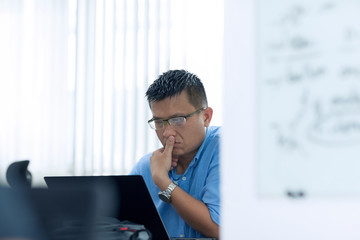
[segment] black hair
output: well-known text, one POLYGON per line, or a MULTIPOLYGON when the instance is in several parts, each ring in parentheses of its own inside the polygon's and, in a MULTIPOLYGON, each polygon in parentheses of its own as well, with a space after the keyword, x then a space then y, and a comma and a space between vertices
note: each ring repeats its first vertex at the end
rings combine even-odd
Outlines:
POLYGON ((169 70, 158 77, 149 87, 146 93, 146 97, 151 108, 151 102, 157 102, 169 97, 172 97, 180 94, 185 89, 188 95, 189 101, 195 108, 207 107, 207 99, 204 87, 200 79, 196 75, 189 72, 185 70, 169 70))

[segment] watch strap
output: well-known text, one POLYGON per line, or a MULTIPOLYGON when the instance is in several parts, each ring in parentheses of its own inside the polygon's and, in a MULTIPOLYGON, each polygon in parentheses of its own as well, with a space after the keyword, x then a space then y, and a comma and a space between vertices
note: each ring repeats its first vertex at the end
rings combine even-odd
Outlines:
POLYGON ((169 185, 166 190, 168 190, 168 191, 171 196, 172 191, 174 190, 177 185, 176 183, 172 181, 169 185))
POLYGON ((172 202, 171 201, 171 195, 173 191, 176 187, 177 185, 176 183, 172 181, 164 191, 160 192, 159 193, 159 198, 165 202, 168 203, 172 202))

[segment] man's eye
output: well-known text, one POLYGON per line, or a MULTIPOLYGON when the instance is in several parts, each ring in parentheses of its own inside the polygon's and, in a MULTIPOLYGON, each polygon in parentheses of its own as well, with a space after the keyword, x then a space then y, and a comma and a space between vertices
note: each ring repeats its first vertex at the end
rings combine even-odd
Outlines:
POLYGON ((163 125, 163 121, 161 120, 154 120, 155 125, 160 126, 158 125, 163 125))
POLYGON ((171 121, 173 124, 178 124, 183 122, 184 118, 182 117, 175 117, 177 118, 172 118, 171 121))

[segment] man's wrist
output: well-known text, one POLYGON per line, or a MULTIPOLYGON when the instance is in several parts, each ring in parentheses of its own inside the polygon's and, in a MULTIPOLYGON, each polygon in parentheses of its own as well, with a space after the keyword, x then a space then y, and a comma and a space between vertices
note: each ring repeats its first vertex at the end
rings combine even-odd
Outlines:
POLYGON ((171 181, 167 188, 165 190, 158 193, 160 199, 166 203, 170 203, 171 201, 171 196, 173 191, 177 186, 177 184, 175 182, 171 181))
POLYGON ((154 177, 154 181, 155 185, 157 185, 160 190, 163 191, 168 187, 171 182, 172 182, 168 176, 165 177, 161 179, 162 178, 157 178, 155 179, 154 177))

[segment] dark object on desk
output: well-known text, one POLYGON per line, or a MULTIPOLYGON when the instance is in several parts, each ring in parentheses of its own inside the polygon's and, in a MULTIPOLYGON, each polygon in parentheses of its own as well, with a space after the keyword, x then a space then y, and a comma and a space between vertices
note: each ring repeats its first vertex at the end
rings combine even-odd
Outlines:
POLYGON ((37 216, 34 210, 24 192, 19 190, 8 188, 9 187, 0 186, 0 239, 33 239, 46 240, 42 227, 40 223, 35 216, 37 216))
POLYGON ((97 204, 98 203, 94 192, 87 189, 75 190, 55 190, 40 188, 34 188, 27 190, 22 190, 36 214, 36 218, 43 230, 44 234, 48 240, 91 240, 95 239, 93 233, 93 228, 96 216, 94 210, 97 204))
POLYGON ((79 191, 52 190, 41 188, 22 189, 14 188, 8 188, 2 187, 0 191, 0 239, 26 239, 49 240, 94 240, 93 229, 95 218, 93 210, 96 204, 93 192, 83 190, 79 191), (67 224, 70 224, 74 222, 81 222, 81 226, 74 228, 66 228, 67 224))
POLYGON ((49 240, 95 240, 95 236, 93 233, 93 228, 95 220, 94 209, 97 202, 94 193, 88 190, 79 190, 75 191, 67 190, 51 190, 43 188, 32 188, 28 189, 8 188, 0 188, 0 239, 26 239, 49 240), (82 223, 75 227, 74 223, 82 223), (72 228, 66 227, 71 225, 72 228))
POLYGON ((9 188, 0 186, 0 239, 20 239, 53 240, 136 240, 151 240, 151 233, 146 230, 144 226, 125 221, 121 222, 114 218, 107 218, 95 215, 95 210, 99 202, 94 191, 88 189, 70 190, 60 189, 54 190, 42 188, 20 189, 9 188))
MULTIPOLYGON (((152 236, 151 232, 144 227, 144 225, 136 224, 129 221, 121 221, 116 218, 108 217, 98 217, 95 222, 93 230, 93 239, 96 240, 151 240, 152 236)), ((83 225, 81 223, 77 224, 72 223, 62 230, 65 231, 72 231, 78 227, 83 225)))
POLYGON ((9 185, 13 188, 31 188, 32 180, 32 175, 28 169, 28 166, 30 161, 28 160, 22 160, 24 161, 19 161, 11 163, 7 169, 6 176, 7 181, 9 185))

